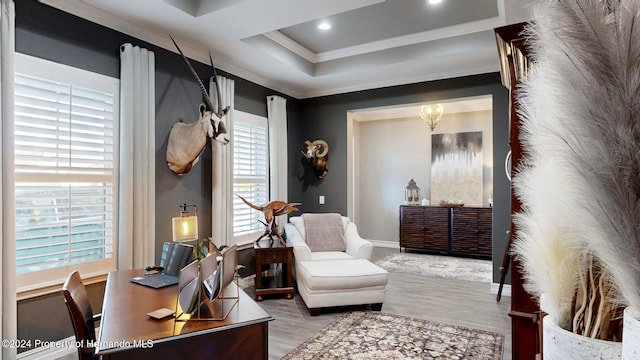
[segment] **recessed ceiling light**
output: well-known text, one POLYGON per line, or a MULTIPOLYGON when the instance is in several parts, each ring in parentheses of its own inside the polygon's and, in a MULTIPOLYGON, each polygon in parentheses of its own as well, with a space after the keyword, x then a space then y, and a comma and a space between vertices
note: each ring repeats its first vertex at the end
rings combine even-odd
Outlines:
POLYGON ((431 4, 437 4, 442 2, 442 0, 428 0, 428 3, 431 4))
POLYGON ((331 25, 330 24, 326 22, 323 22, 318 25, 318 29, 323 30, 327 30, 331 29, 331 25))

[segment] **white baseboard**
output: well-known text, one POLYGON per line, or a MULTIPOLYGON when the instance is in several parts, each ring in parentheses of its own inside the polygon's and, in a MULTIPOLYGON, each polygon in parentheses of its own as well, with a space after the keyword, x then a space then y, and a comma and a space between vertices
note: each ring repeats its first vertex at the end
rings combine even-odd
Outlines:
POLYGON ((386 241, 380 240, 367 240, 370 241, 375 247, 392 248, 400 250, 399 243, 395 242, 386 241))
MULTIPOLYGON (((504 297, 511 297, 511 285, 507 284, 504 284, 503 287, 501 296, 504 297)), ((498 294, 499 287, 499 283, 491 283, 490 293, 496 295, 498 294)))
POLYGON ((75 335, 61 340, 53 342, 48 346, 41 346, 18 354, 16 358, 18 360, 45 360, 58 359, 68 355, 76 354, 77 352, 75 335))

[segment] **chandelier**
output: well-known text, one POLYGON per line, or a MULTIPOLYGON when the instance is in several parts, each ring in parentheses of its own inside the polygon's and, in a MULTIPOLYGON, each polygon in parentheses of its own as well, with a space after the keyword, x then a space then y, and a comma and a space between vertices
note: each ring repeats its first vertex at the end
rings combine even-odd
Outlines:
POLYGON ((436 104, 434 110, 431 105, 425 105, 421 106, 420 112, 420 116, 423 120, 425 124, 429 126, 432 132, 433 132, 435 128, 440 121, 442 117, 443 113, 443 106, 440 104, 436 104))

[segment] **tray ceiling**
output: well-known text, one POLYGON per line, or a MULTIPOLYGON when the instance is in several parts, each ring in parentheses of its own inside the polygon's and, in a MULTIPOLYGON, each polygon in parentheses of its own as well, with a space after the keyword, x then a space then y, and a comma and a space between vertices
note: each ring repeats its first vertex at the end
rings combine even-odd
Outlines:
POLYGON ((164 0, 40 0, 44 3, 175 52, 169 33, 180 43, 187 56, 208 64, 208 52, 212 54, 217 67, 238 76, 297 98, 304 98, 482 73, 499 71, 493 28, 526 20, 527 12, 521 0, 444 0, 438 4, 431 4, 426 0, 164 0), (330 23, 331 29, 322 31, 317 28, 320 22, 330 23))

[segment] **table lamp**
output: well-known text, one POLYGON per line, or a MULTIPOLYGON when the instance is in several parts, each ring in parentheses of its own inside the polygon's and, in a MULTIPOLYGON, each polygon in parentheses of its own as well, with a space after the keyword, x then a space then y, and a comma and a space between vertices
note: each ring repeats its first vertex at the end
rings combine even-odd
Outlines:
POLYGON ((186 203, 179 207, 180 209, 180 216, 172 218, 172 226, 173 242, 186 242, 198 240, 198 233, 197 210, 196 205, 187 205, 186 203), (191 215, 187 209, 188 206, 194 207, 194 215, 191 215))

